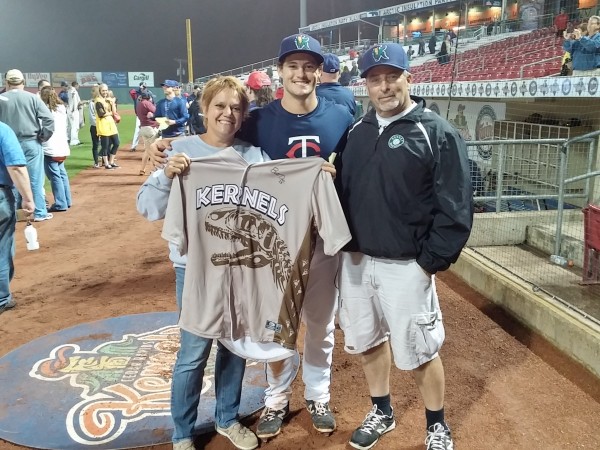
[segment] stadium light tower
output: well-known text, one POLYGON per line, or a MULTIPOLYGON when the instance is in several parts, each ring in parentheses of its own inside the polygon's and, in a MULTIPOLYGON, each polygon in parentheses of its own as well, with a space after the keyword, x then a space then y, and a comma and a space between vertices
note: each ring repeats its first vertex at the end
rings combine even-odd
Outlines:
POLYGON ((307 25, 307 1, 305 0, 300 0, 300 27, 306 27, 307 25))

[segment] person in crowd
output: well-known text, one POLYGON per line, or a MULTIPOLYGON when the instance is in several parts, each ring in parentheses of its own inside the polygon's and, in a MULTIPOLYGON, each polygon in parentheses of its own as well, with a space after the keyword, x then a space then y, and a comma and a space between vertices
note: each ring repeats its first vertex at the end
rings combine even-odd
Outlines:
POLYGON ((52 87, 46 87, 42 89, 40 96, 43 102, 47 105, 53 116, 55 125, 55 131, 49 140, 43 143, 45 173, 50 183, 54 199, 54 203, 47 209, 51 212, 63 212, 68 210, 72 206, 71 190, 68 176, 64 162, 70 154, 70 149, 67 134, 67 112, 65 106, 59 98, 55 91, 52 87))
POLYGON ((248 96, 250 100, 249 111, 253 111, 254 109, 262 107, 273 101, 273 91, 271 87, 271 80, 265 72, 257 71, 253 71, 249 75, 245 83, 248 96))
POLYGON ((412 45, 409 45, 407 52, 407 55, 409 59, 409 61, 413 59, 414 51, 412 47, 412 45))
POLYGON ((16 303, 10 289, 10 283, 14 274, 14 264, 13 262, 15 245, 16 203, 13 191, 15 187, 21 198, 21 208, 29 219, 34 213, 35 205, 27 168, 27 161, 20 144, 14 131, 6 123, 0 122, 0 314, 15 307, 16 303))
POLYGON ((68 89, 67 94, 69 99, 66 105, 67 111, 69 138, 69 145, 74 146, 80 145, 80 141, 78 136, 80 125, 80 113, 81 99, 78 92, 79 86, 78 81, 73 81, 68 89))
POLYGON ((354 77, 358 77, 359 75, 359 70, 357 64, 357 62, 353 60, 352 63, 352 67, 350 71, 350 74, 351 78, 354 77))
POLYGON ((435 35, 435 33, 432 33, 428 43, 428 47, 431 55, 435 54, 436 53, 437 39, 435 35))
POLYGON ((417 53, 419 57, 425 55, 425 41, 423 37, 421 36, 418 41, 418 53, 417 53))
POLYGON ((162 136, 166 138, 181 136, 185 134, 185 127, 188 120, 189 116, 185 100, 175 95, 175 89, 179 87, 178 83, 173 80, 166 80, 161 84, 165 98, 158 101, 155 114, 155 118, 165 118, 168 126, 162 132, 162 136))
POLYGON ((316 89, 317 96, 325 98, 346 107, 353 117, 356 112, 356 103, 353 95, 351 91, 340 84, 340 61, 336 54, 328 53, 323 55, 324 59, 323 68, 319 84, 316 89))
POLYGON ((142 157, 142 164, 138 175, 145 175, 145 171, 149 158, 150 145, 159 137, 159 124, 154 119, 154 114, 156 110, 156 106, 152 103, 150 93, 146 91, 141 93, 140 101, 137 102, 136 107, 136 115, 140 123, 140 135, 142 138, 144 145, 144 153, 142 157))
POLYGON ((92 146, 92 154, 94 163, 93 168, 97 169, 102 167, 102 164, 100 162, 98 149, 99 147, 99 137, 97 133, 96 116, 96 111, 95 100, 99 95, 99 85, 91 86, 90 99, 87 106, 88 110, 88 115, 90 126, 89 130, 91 138, 92 146))
MULTIPOLYGON (((21 71, 17 69, 11 69, 6 74, 7 91, 0 96, 0 121, 5 123, 15 132, 27 162, 27 169, 35 202, 34 221, 42 221, 52 219, 54 214, 48 212, 46 207, 44 185, 44 162, 42 144, 50 138, 54 131, 54 120, 50 111, 38 96, 25 90, 25 80, 21 71)), ((17 194, 17 204, 21 203, 21 198, 17 194)))
POLYGON ((65 81, 61 81, 60 84, 61 89, 58 95, 61 100, 65 106, 67 106, 69 102, 69 98, 68 91, 69 86, 67 82, 65 81))
POLYGON ((41 92, 42 89, 47 86, 51 86, 51 84, 48 80, 42 79, 38 81, 38 90, 37 95, 39 96, 41 92))
POLYGON ((109 95, 109 90, 107 85, 103 83, 99 87, 99 94, 94 100, 96 116, 96 124, 97 132, 100 142, 101 147, 100 154, 105 169, 112 170, 120 167, 114 161, 120 143, 117 127, 112 114, 116 111, 116 103, 109 95))
POLYGON ((188 109, 188 111, 193 102, 200 99, 202 91, 200 85, 193 85, 193 89, 191 95, 188 96, 186 100, 188 109))
POLYGON ((448 35, 450 46, 456 46, 457 39, 457 35, 454 31, 453 29, 449 29, 448 34, 448 35))
POLYGON ((344 65, 342 69, 339 81, 339 83, 343 86, 347 87, 349 85, 351 78, 350 71, 346 65, 344 65))
MULTIPOLYGON (((157 102, 155 96, 150 89, 148 89, 146 82, 142 80, 139 84, 138 89, 131 89, 130 93, 134 106, 134 111, 136 110, 137 104, 141 99, 142 93, 148 93, 150 97, 150 101, 154 104, 157 102)), ((138 118, 136 114, 136 120, 133 138, 131 147, 131 151, 134 153, 139 142, 140 132, 140 124, 138 118)))
POLYGON ((442 65, 448 64, 450 59, 449 54, 449 37, 447 36, 442 42, 440 50, 437 55, 437 59, 439 64, 442 65))
POLYGON ((564 7, 561 7, 559 14, 555 16, 554 21, 553 21, 556 33, 556 37, 559 38, 563 37, 564 32, 566 31, 569 20, 569 17, 564 7))
MULTIPOLYGON (((233 76, 213 78, 204 87, 201 101, 206 132, 198 136, 183 137, 173 143, 173 150, 168 153, 168 160, 164 168, 156 170, 141 187, 137 199, 137 210, 149 220, 164 219, 170 191, 174 176, 183 173, 190 163, 190 158, 211 155, 231 146, 249 163, 261 162, 270 159, 259 148, 235 138, 248 111, 249 101, 244 86, 233 76), (221 123, 224 118, 227 124, 221 123)), ((174 423, 173 450, 194 450, 193 437, 205 366, 208 360, 213 340, 201 337, 181 328, 181 344, 173 372, 171 406, 171 413, 174 423)), ((215 367, 216 397, 215 427, 218 433, 225 436, 239 449, 253 449, 258 447, 258 440, 255 434, 239 422, 238 415, 245 365, 244 359, 232 353, 218 341, 215 367)), ((175 268, 176 280, 176 297, 178 309, 184 313, 187 305, 181 303, 185 276, 186 256, 181 256, 175 244, 169 243, 170 257, 175 268)))
POLYGON ((425 108, 425 101, 409 94, 411 79, 408 58, 401 45, 384 44, 371 47, 361 59, 361 76, 365 78, 368 95, 374 107, 350 130, 346 147, 336 161, 338 170, 336 179, 341 202, 353 239, 343 250, 340 260, 339 285, 339 321, 344 334, 346 351, 360 356, 373 406, 350 438, 351 447, 370 450, 382 435, 395 429, 395 415, 391 403, 389 382, 392 360, 400 370, 411 370, 424 402, 427 427, 425 443, 427 450, 453 450, 453 441, 444 414, 444 369, 438 353, 445 336, 435 285, 435 273, 445 270, 456 261, 469 236, 473 219, 472 189, 466 144, 456 129, 437 114, 425 108))
POLYGON ((565 32, 563 45, 563 49, 569 52, 571 56, 573 67, 573 76, 595 76, 600 75, 600 16, 591 16, 587 23, 587 36, 582 28, 575 28, 572 35, 565 32))
MULTIPOLYGON (((319 42, 307 35, 297 34, 284 38, 281 43, 278 60, 278 71, 284 93, 282 98, 252 112, 240 131, 239 137, 262 148, 273 159, 295 158, 311 156, 320 156, 326 160, 343 148, 347 132, 354 119, 346 108, 316 95, 316 86, 322 72, 323 58, 319 42)), ((317 244, 311 264, 309 282, 303 306, 302 319, 306 326, 303 360, 303 380, 305 384, 305 402, 315 430, 329 435, 336 427, 335 417, 329 406, 330 398, 331 367, 334 344, 336 297, 335 277, 337 272, 338 259, 324 255, 323 240, 317 237, 317 244)), ((297 374, 299 355, 295 351, 293 356, 280 361, 268 363, 266 372, 269 385, 265 394, 265 406, 258 423, 256 433, 259 438, 267 439, 280 434, 284 420, 290 411, 291 384, 297 374)), ((159 140, 153 148, 153 162, 163 164, 165 143, 159 140)))

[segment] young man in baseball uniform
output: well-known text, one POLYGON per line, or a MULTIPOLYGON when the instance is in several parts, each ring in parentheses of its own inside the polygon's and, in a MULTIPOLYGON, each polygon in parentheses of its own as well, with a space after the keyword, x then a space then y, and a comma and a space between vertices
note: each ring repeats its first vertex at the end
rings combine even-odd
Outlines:
MULTIPOLYGON (((278 72, 284 88, 284 97, 252 112, 244 123, 240 138, 262 148, 272 159, 297 158, 317 155, 327 160, 332 153, 336 153, 344 149, 346 134, 353 120, 347 108, 317 96, 315 89, 322 70, 323 57, 318 41, 308 35, 296 34, 282 40, 279 51, 278 72)), ((336 427, 335 419, 329 407, 331 367, 334 344, 334 317, 337 308, 335 278, 338 267, 338 258, 324 255, 323 240, 318 238, 315 253, 312 260, 307 291, 303 307, 303 320, 306 326, 303 361, 303 380, 305 384, 305 400, 315 428, 322 433, 332 433, 336 427)), ((282 361, 267 363, 267 380, 269 384, 265 397, 265 408, 259 420, 256 435, 264 440, 280 433, 284 418, 289 414, 289 402, 292 390, 291 385, 298 370, 298 353, 282 361)), ((160 165, 167 161, 163 152, 166 142, 158 142, 153 148, 153 160, 160 165)))
POLYGON ((426 446, 428 450, 453 450, 452 436, 444 417, 444 369, 438 353, 445 336, 435 284, 435 273, 446 269, 456 261, 469 236, 473 220, 472 191, 466 145, 455 128, 426 107, 423 99, 409 96, 411 78, 407 56, 401 46, 396 44, 380 44, 369 49, 361 58, 359 64, 373 108, 350 131, 345 149, 339 157, 337 181, 342 204, 353 238, 341 254, 339 280, 340 296, 339 320, 345 335, 346 352, 360 355, 372 401, 372 408, 352 435, 349 445, 358 449, 371 449, 381 436, 395 428, 394 412, 391 405, 389 382, 392 357, 399 370, 411 370, 424 402, 427 425, 426 446))

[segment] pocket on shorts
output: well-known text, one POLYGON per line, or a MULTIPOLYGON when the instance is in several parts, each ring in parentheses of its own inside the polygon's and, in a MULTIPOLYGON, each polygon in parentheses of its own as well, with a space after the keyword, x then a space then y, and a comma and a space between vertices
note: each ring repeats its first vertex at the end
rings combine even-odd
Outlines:
POLYGON ((420 363, 430 360, 440 349, 445 339, 445 332, 442 320, 442 316, 440 311, 435 311, 431 312, 412 315, 412 329, 415 354, 420 363))

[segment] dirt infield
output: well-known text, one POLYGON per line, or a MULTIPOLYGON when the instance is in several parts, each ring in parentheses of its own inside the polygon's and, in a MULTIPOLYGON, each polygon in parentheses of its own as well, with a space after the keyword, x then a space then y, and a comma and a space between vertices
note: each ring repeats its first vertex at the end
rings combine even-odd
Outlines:
MULTIPOLYGON (((65 213, 56 213, 53 220, 36 224, 41 245, 40 251, 26 252, 23 236, 23 223, 18 224, 17 239, 16 274, 12 286, 18 306, 0 316, 0 356, 33 339, 80 323, 127 314, 175 309, 173 270, 169 262, 166 243, 160 238, 160 223, 150 223, 137 214, 135 207, 136 192, 143 179, 137 173, 141 154, 121 150, 117 157, 123 168, 113 171, 87 169, 72 181, 73 208, 65 213)), ((519 326, 450 274, 438 276, 438 287, 446 324, 447 340, 442 352, 447 378, 447 419, 453 430, 457 449, 553 449, 600 448, 600 382, 536 336, 519 326)), ((336 413, 339 429, 328 438, 314 430, 303 404, 303 384, 300 377, 295 381, 291 415, 281 435, 260 447, 272 450, 320 449, 351 449, 347 442, 353 430, 363 418, 370 406, 366 385, 358 359, 343 352, 343 334, 337 330, 332 386, 332 407, 336 413)), ((397 429, 382 438, 376 449, 422 449, 424 437, 424 408, 410 374, 394 370, 392 378, 392 399, 397 417, 397 429)), ((234 448, 222 437, 211 433, 197 447, 212 450, 234 448)), ((0 440, 0 450, 20 448, 0 440)), ((257 418, 256 414, 246 422, 254 428, 257 418)), ((153 449, 171 449, 166 443, 153 449)))

